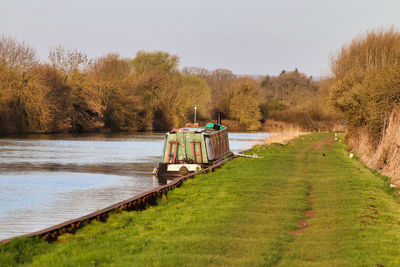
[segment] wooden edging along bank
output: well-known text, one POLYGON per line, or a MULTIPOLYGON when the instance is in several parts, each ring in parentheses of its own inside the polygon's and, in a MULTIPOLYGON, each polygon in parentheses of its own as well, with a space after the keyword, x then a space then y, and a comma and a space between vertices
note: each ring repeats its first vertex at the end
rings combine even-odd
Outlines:
MULTIPOLYGON (((146 209, 147 206, 157 204, 157 199, 167 194, 167 192, 181 186, 184 180, 192 178, 197 174, 206 173, 220 167, 224 162, 231 160, 234 156, 232 155, 211 166, 199 171, 174 179, 170 183, 154 188, 153 189, 117 203, 105 208, 81 217, 64 222, 39 231, 20 236, 18 237, 28 237, 39 236, 49 242, 57 240, 58 236, 65 233, 73 233, 78 229, 94 220, 105 222, 110 212, 118 210, 131 211, 137 211, 146 209)), ((5 244, 9 243, 12 239, 17 237, 1 240, 0 243, 5 244)))

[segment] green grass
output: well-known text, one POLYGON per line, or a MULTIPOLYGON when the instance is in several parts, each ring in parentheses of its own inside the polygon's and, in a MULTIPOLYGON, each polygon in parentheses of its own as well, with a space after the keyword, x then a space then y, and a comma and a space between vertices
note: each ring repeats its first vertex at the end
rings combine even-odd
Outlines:
POLYGON ((51 244, 35 239, 17 239, 5 246, 0 246, 0 265, 12 265, 23 264, 36 266, 51 265, 75 266, 100 265, 172 266, 185 265, 247 266, 260 265, 303 266, 374 266, 378 265, 391 266, 400 265, 400 207, 396 193, 389 186, 388 180, 362 166, 357 160, 349 158, 341 141, 315 148, 316 143, 327 138, 333 140, 333 134, 313 134, 298 139, 285 146, 273 145, 266 148, 261 146, 255 147, 250 153, 256 152, 263 159, 239 158, 227 163, 221 168, 212 173, 197 176, 192 180, 186 181, 183 186, 169 193, 167 200, 159 201, 159 205, 140 212, 124 212, 112 215, 105 223, 94 223, 81 229, 74 235, 62 235, 58 242, 51 244), (299 227, 299 220, 307 218, 304 212, 312 208, 316 217, 306 220, 310 227, 299 231, 303 234, 293 234, 299 227), (306 198, 311 189, 311 202, 306 198))

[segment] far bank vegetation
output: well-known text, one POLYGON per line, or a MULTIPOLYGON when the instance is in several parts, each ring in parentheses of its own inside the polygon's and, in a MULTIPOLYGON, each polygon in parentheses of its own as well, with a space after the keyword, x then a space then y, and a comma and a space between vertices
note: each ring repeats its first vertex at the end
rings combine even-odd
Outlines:
POLYGON ((316 81, 297 70, 283 72, 278 76, 266 76, 259 79, 238 76, 226 69, 217 69, 212 71, 196 67, 186 67, 179 70, 179 57, 165 52, 138 52, 134 58, 123 58, 116 54, 108 54, 99 58, 91 59, 84 53, 59 46, 51 49, 47 62, 40 62, 34 49, 27 44, 3 35, 0 39, 0 133, 41 133, 64 132, 113 131, 163 131, 182 126, 194 119, 194 105, 198 105, 197 118, 200 122, 214 121, 220 112, 224 123, 234 130, 257 130, 280 131, 289 125, 295 125, 306 131, 328 130, 337 125, 338 117, 327 105, 329 80, 316 81))

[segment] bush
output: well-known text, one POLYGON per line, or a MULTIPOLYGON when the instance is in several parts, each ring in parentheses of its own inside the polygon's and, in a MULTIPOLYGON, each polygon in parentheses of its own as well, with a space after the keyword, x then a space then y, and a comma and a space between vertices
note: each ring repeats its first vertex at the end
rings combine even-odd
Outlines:
POLYGON ((332 60, 332 70, 334 78, 334 84, 331 91, 331 102, 336 109, 343 113, 346 120, 349 132, 354 132, 361 127, 367 130, 374 140, 378 143, 382 134, 383 125, 389 120, 389 115, 395 104, 400 102, 400 33, 390 29, 370 32, 355 39, 348 45, 343 47, 337 57, 332 60))

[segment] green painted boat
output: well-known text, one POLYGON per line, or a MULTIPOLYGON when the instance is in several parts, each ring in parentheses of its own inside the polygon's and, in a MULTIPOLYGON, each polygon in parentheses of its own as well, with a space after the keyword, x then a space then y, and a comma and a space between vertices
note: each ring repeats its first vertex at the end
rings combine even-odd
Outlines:
POLYGON ((165 135, 165 142, 163 156, 163 161, 159 163, 157 174, 162 177, 175 177, 187 175, 189 173, 201 170, 219 161, 232 154, 229 147, 228 130, 227 128, 219 124, 210 123, 205 126, 207 127, 190 127, 175 129, 172 130, 165 135))

